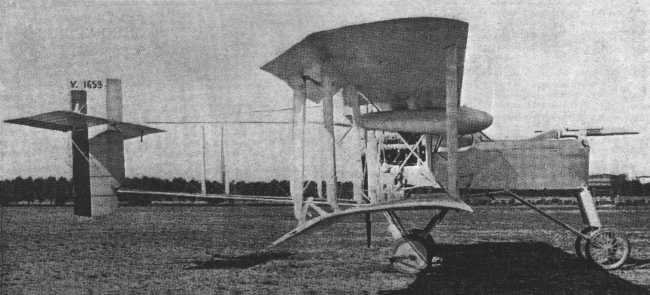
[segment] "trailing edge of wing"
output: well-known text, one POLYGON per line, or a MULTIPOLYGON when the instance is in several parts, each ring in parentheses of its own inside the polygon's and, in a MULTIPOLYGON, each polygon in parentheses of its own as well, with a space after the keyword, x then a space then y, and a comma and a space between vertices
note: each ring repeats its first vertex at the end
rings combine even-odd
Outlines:
POLYGON ((159 129, 137 124, 116 121, 69 111, 54 111, 43 113, 32 116, 7 120, 3 121, 9 123, 65 132, 80 128, 84 128, 106 124, 113 127, 123 134, 124 139, 126 139, 164 131, 159 129))

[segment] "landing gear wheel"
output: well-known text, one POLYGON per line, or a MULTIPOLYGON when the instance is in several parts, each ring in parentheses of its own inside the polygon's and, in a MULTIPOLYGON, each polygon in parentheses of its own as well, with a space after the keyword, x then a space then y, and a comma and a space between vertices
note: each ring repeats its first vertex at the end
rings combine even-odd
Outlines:
MULTIPOLYGON (((579 258, 583 259, 587 259, 586 252, 585 254, 585 249, 587 242, 582 236, 577 236, 575 243, 574 242, 575 253, 579 258)), ((586 227, 580 232, 586 236, 590 236, 590 233, 598 229, 594 227, 586 227)))
POLYGON ((425 245, 420 239, 402 238, 397 241, 393 251, 393 256, 391 260, 393 268, 400 272, 410 274, 416 274, 427 268, 430 260, 428 251, 425 245))
POLYGON ((592 261, 600 265, 603 269, 610 270, 615 269, 623 265, 629 256, 630 252, 630 247, 629 242, 625 234, 617 231, 604 229, 598 229, 590 233, 590 240, 586 242, 585 251, 585 256, 592 261))

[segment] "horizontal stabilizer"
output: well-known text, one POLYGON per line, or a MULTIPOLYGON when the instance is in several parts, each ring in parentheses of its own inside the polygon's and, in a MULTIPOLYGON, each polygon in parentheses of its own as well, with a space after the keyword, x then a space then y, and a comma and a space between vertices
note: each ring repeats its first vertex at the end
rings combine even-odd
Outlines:
POLYGON ((142 136, 150 134, 164 132, 164 130, 159 129, 138 124, 123 122, 116 121, 112 121, 108 124, 116 129, 123 135, 123 139, 128 139, 142 136))
POLYGON ((71 111, 53 111, 26 117, 7 120, 4 122, 9 123, 23 125, 39 128, 61 131, 65 132, 80 128, 84 128, 106 124, 112 126, 122 134, 124 139, 142 136, 153 133, 164 132, 163 130, 142 125, 111 120, 107 119, 83 114, 71 111))
POLYGON ((109 120, 102 118, 89 116, 71 111, 53 111, 51 112, 43 113, 28 117, 6 120, 4 122, 9 123, 23 125, 39 128, 61 131, 70 131, 74 129, 81 128, 90 127, 109 123, 109 120))

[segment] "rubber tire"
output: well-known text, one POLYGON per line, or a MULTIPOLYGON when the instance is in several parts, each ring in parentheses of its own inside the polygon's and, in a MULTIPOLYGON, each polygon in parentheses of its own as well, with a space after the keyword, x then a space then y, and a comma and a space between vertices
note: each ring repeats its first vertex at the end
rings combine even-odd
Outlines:
POLYGON ((592 239, 600 235, 607 233, 612 233, 618 236, 618 238, 622 238, 624 248, 622 257, 615 263, 611 264, 602 264, 594 260, 592 256, 591 250, 592 240, 587 241, 586 249, 585 253, 588 259, 599 265, 606 270, 613 270, 618 268, 624 264, 629 257, 631 250, 630 244, 628 239, 626 235, 619 231, 608 229, 598 229, 592 232, 591 232, 590 236, 592 239))
POLYGON ((430 256, 429 252, 424 244, 420 239, 416 239, 402 238, 397 241, 393 249, 393 257, 399 256, 403 256, 405 249, 404 247, 410 247, 410 245, 414 246, 419 251, 424 254, 426 260, 407 265, 400 262, 398 262, 402 260, 393 261, 391 264, 393 268, 399 272, 407 274, 417 274, 424 270, 429 266, 430 262, 430 256))

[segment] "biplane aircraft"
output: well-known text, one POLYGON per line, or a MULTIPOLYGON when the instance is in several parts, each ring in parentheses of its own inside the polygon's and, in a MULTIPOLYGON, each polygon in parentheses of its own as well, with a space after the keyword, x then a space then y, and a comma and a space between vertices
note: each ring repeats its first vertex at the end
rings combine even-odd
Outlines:
MULTIPOLYGON (((297 227, 273 242, 273 246, 348 215, 381 212, 389 223, 389 228, 397 240, 390 260, 395 268, 404 272, 415 273, 429 266, 434 256, 434 241, 429 232, 451 211, 473 211, 464 200, 477 196, 507 195, 528 206, 576 235, 576 252, 578 256, 594 261, 606 269, 617 268, 625 262, 630 252, 629 242, 623 233, 602 227, 593 198, 587 188, 589 149, 585 136, 628 134, 623 132, 564 130, 548 131, 526 140, 492 140, 482 132, 491 125, 493 118, 488 113, 460 105, 464 60, 469 24, 459 20, 424 17, 396 19, 350 26, 311 34, 260 68, 283 80, 292 90, 292 175, 290 181, 290 198, 231 195, 187 194, 125 190, 114 184, 112 188, 117 194, 170 195, 187 197, 287 202, 292 204, 297 227), (320 144, 330 161, 322 168, 326 173, 326 198, 304 198, 306 100, 322 105, 323 125, 327 135, 320 144), (355 163, 352 199, 339 198, 337 184, 336 155, 338 151, 334 127, 347 125, 334 122, 334 98, 342 99, 352 114, 348 132, 356 143, 351 152, 355 163), (520 196, 517 190, 538 190, 560 189, 574 191, 585 224, 583 229, 576 228, 557 219, 520 196), (421 228, 407 229, 403 225, 398 214, 404 210, 431 210, 432 216, 421 228), (443 188, 443 193, 417 189, 421 187, 443 188)), ((96 120, 89 116, 70 112, 60 115, 66 118, 65 128, 49 124, 49 119, 36 116, 13 120, 7 122, 66 131, 86 128, 96 120)), ((129 125, 145 134, 159 131, 142 125, 129 125)), ((116 120, 108 120, 114 132, 122 129, 116 120)))

